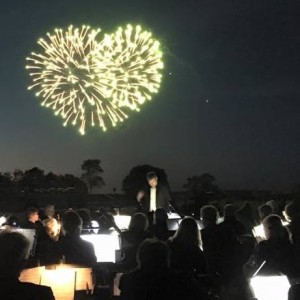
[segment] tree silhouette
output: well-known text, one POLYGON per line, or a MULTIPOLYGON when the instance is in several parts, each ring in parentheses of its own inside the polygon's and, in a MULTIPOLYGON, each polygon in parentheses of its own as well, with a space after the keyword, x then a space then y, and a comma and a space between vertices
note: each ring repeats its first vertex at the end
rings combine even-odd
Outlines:
POLYGON ((88 189, 88 192, 91 194, 95 188, 100 188, 105 185, 105 183, 101 175, 99 174, 103 173, 103 170, 100 165, 101 161, 102 160, 96 159, 87 159, 89 160, 85 160, 81 166, 81 169, 86 172, 84 172, 81 177, 81 178, 85 183, 88 189))
POLYGON ((4 188, 5 189, 9 188, 13 186, 12 177, 11 179, 11 174, 9 172, 1 173, 0 171, 0 188, 4 188))
POLYGON ((22 178, 19 180, 19 184, 22 189, 27 190, 32 192, 38 189, 41 189, 45 187, 45 178, 44 171, 36 167, 30 169, 25 171, 22 178))
POLYGON ((123 179, 122 186, 123 191, 126 193, 128 199, 134 201, 136 198, 137 193, 146 186, 147 186, 147 181, 146 177, 147 173, 151 171, 155 172, 158 176, 160 184, 169 187, 167 176, 164 170, 150 165, 139 165, 137 166, 132 168, 129 174, 123 179))

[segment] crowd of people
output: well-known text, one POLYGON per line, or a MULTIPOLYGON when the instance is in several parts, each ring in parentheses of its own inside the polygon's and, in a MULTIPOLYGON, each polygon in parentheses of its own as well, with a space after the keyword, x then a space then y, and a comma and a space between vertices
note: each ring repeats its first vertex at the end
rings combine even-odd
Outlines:
POLYGON ((21 221, 13 217, 3 224, 3 230, 0 234, 0 295, 10 295, 10 297, 1 299, 20 299, 18 295, 25 295, 22 299, 54 299, 50 288, 21 283, 18 279, 21 269, 35 266, 56 264, 61 262, 81 265, 99 269, 93 244, 83 240, 80 236, 82 230, 93 235, 95 230, 91 225, 93 219, 99 224, 96 230, 100 233, 109 230, 117 231, 121 238, 122 252, 122 259, 111 267, 111 273, 123 272, 119 285, 120 298, 125 300, 142 299, 207 299, 244 300, 255 299, 248 281, 255 275, 269 276, 270 275, 287 276, 291 286, 289 294, 289 300, 299 299, 300 259, 300 206, 295 202, 287 203, 283 212, 280 212, 274 201, 260 205, 257 209, 258 220, 255 218, 253 209, 248 203, 237 211, 235 204, 229 203, 222 208, 214 203, 201 207, 199 221, 192 216, 183 217, 176 231, 171 231, 168 227, 168 215, 164 208, 157 208, 149 217, 146 211, 139 211, 132 214, 128 230, 120 230, 114 221, 114 211, 102 209, 93 211, 87 209, 56 211, 53 205, 48 205, 42 210, 32 207, 27 210, 25 220, 21 221), (24 255, 28 241, 19 233, 8 230, 16 226, 36 230, 36 239, 35 250, 25 264, 24 255), (261 236, 257 235, 254 229, 260 225, 263 229, 261 236), (45 296, 38 298, 34 298, 32 294, 45 296))

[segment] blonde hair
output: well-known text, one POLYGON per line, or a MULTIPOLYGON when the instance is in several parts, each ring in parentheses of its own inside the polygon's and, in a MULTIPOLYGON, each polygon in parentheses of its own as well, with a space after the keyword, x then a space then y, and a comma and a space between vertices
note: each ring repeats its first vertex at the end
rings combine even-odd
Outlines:
POLYGON ((61 228, 61 226, 59 222, 54 218, 51 218, 44 220, 43 223, 44 226, 47 234, 50 238, 56 241, 58 240, 61 228))

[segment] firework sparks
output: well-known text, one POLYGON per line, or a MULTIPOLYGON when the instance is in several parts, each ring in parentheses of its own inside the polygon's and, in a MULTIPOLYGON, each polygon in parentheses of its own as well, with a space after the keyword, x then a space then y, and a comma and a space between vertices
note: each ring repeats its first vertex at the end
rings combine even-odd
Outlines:
POLYGON ((114 126, 128 117, 126 113, 131 110, 139 111, 139 106, 151 98, 151 94, 156 93, 160 87, 161 79, 160 71, 163 67, 162 54, 159 48, 159 43, 153 39, 150 32, 142 31, 140 26, 133 27, 129 24, 125 29, 119 28, 116 33, 99 37, 101 30, 91 29, 88 25, 77 28, 71 26, 65 31, 57 28, 52 34, 48 33, 46 39, 41 39, 37 42, 43 49, 42 53, 31 52, 31 56, 26 59, 30 64, 26 66, 32 79, 32 84, 27 88, 37 90, 36 95, 42 98, 42 106, 51 108, 55 111, 55 115, 60 115, 64 120, 64 127, 70 123, 79 127, 80 134, 84 134, 87 126, 99 126, 103 131, 107 131, 107 124, 114 126))
POLYGON ((131 25, 127 25, 126 29, 120 28, 114 33, 110 35, 105 35, 103 42, 99 44, 99 55, 96 62, 100 69, 107 68, 104 78, 100 70, 98 73, 100 82, 107 86, 107 92, 113 103, 121 107, 128 107, 132 110, 139 110, 139 106, 143 104, 146 100, 151 100, 151 95, 158 92, 160 85, 162 76, 159 72, 163 68, 162 53, 159 49, 160 45, 158 41, 154 40, 151 33, 143 30, 140 26, 132 27, 131 25))

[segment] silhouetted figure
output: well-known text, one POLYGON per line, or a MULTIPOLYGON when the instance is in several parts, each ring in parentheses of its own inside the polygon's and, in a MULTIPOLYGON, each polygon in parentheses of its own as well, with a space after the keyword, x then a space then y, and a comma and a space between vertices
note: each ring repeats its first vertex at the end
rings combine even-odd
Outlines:
MULTIPOLYGON (((246 280, 243 275, 243 266, 252 251, 253 245, 247 253, 247 257, 246 255, 245 248, 243 244, 244 238, 246 231, 243 223, 236 219, 234 204, 227 204, 224 208, 224 221, 219 224, 219 236, 220 258, 220 288, 221 286, 220 295, 221 299, 241 300, 247 298, 248 287, 246 280)), ((253 238, 251 234, 249 238, 253 238)))
POLYGON ((46 204, 46 206, 44 208, 41 212, 40 216, 42 221, 46 219, 50 219, 55 217, 55 208, 54 204, 46 204))
POLYGON ((277 215, 272 214, 267 217, 263 220, 263 225, 266 237, 266 240, 260 242, 255 250, 252 260, 254 260, 261 263, 265 261, 265 263, 261 269, 258 274, 263 275, 274 275, 282 273, 289 276, 291 273, 293 258, 292 246, 290 242, 288 233, 286 229, 282 224, 281 218, 277 215))
POLYGON ((87 229, 91 228, 91 217, 88 210, 86 209, 80 209, 78 210, 77 211, 78 215, 81 217, 82 221, 82 229, 87 229))
POLYGON ((286 205, 285 210, 285 215, 289 224, 285 227, 288 229, 292 243, 300 250, 300 205, 295 203, 290 203, 286 205))
POLYGON ((258 211, 260 222, 262 222, 265 218, 273 213, 273 210, 271 206, 267 204, 263 204, 258 207, 258 211))
POLYGON ((276 214, 280 216, 281 212, 280 210, 278 201, 272 199, 272 200, 267 201, 266 204, 270 206, 271 208, 272 206, 272 214, 276 214))
POLYGON ((224 208, 224 220, 223 222, 219 224, 219 229, 221 233, 221 235, 226 232, 228 232, 228 231, 232 233, 236 236, 240 236, 247 233, 245 227, 241 221, 237 220, 236 215, 236 210, 233 204, 226 204, 224 208))
POLYGON ((194 218, 190 217, 185 217, 181 222, 178 229, 173 237, 169 238, 168 243, 171 250, 171 256, 170 265, 174 270, 184 272, 194 276, 194 275, 205 274, 206 272, 206 263, 204 255, 200 247, 200 235, 197 223, 194 218))
POLYGON ((292 243, 292 245, 294 256, 295 261, 293 271, 293 276, 299 278, 300 276, 300 208, 299 204, 293 202, 288 204, 287 204, 285 208, 285 215, 289 223, 286 227, 289 233, 290 239, 292 243))
POLYGON ((237 217, 243 224, 245 228, 247 234, 252 234, 252 230, 255 225, 255 220, 252 207, 251 206, 249 202, 245 202, 242 206, 237 212, 237 217))
POLYGON ((34 229, 38 231, 41 229, 42 225, 40 221, 39 220, 39 213, 38 209, 34 207, 31 207, 27 209, 26 214, 26 218, 25 222, 21 224, 21 228, 30 229, 34 229))
POLYGON ((145 239, 153 236, 148 230, 149 224, 147 216, 143 213, 137 213, 132 216, 129 226, 128 230, 121 233, 122 245, 123 250, 124 254, 123 265, 124 263, 125 268, 130 269, 136 266, 136 257, 137 251, 139 246, 145 239))
POLYGON ((154 234, 155 238, 156 236, 159 240, 166 241, 170 236, 170 234, 168 228, 168 215, 166 211, 164 209, 160 208, 154 212, 154 220, 152 230, 154 234))
POLYGON ((60 259, 60 254, 58 244, 60 233, 60 225, 55 218, 49 218, 42 221, 43 226, 41 228, 38 235, 37 242, 36 252, 35 256, 41 266, 55 264, 59 263, 60 259))
MULTIPOLYGON (((67 211, 62 218, 62 229, 63 235, 58 242, 61 256, 64 257, 66 263, 69 263, 82 265, 92 267, 96 264, 96 259, 94 247, 91 243, 80 238, 80 235, 82 227, 82 221, 79 215, 74 211, 67 211)), ((105 245, 102 246, 105 247, 105 245)))
POLYGON ((173 300, 196 299, 200 300, 205 299, 201 294, 197 287, 192 280, 185 281, 178 275, 169 268, 169 249, 165 243, 156 239, 146 239, 141 245, 137 254, 138 264, 138 268, 122 276, 120 281, 121 299, 126 300, 147 300, 151 299, 160 300, 171 299, 173 300))
POLYGON ((22 267, 25 261, 25 254, 27 251, 29 243, 25 237, 16 232, 2 232, 0 235, 0 300, 55 300, 54 296, 50 287, 43 286, 30 283, 23 283, 18 280, 22 267))
POLYGON ((215 206, 210 205, 206 205, 201 208, 200 213, 200 217, 202 221, 204 228, 200 230, 200 234, 202 243, 203 252, 206 260, 207 266, 207 272, 210 279, 212 288, 213 294, 219 294, 220 283, 221 267, 221 260, 220 253, 221 251, 219 241, 219 229, 217 223, 218 216, 218 212, 215 206))

